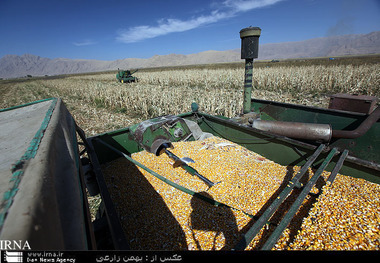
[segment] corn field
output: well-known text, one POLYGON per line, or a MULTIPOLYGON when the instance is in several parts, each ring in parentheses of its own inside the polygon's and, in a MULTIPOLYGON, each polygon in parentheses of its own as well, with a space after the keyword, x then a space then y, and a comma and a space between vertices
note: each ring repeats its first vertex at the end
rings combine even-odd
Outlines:
MULTIPOLYGON (((61 97, 80 126, 90 135, 131 125, 145 119, 167 114, 175 114, 190 111, 191 102, 197 102, 203 112, 230 117, 236 116, 241 112, 244 76, 244 68, 227 67, 219 68, 208 67, 200 68, 166 68, 150 70, 141 70, 133 75, 139 78, 139 82, 126 84, 118 83, 115 77, 116 72, 71 76, 59 78, 43 78, 20 81, 0 82, 1 97, 0 102, 0 107, 4 108, 49 97, 61 97)), ((380 70, 377 63, 356 65, 317 65, 295 66, 254 67, 253 74, 254 85, 252 95, 255 98, 320 107, 328 107, 329 95, 337 93, 346 93, 368 95, 380 97, 380 70)))

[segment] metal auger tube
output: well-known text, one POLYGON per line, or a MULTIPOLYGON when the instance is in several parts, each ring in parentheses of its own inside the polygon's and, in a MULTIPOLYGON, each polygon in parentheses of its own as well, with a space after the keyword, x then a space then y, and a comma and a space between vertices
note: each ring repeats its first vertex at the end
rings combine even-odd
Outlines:
POLYGON ((209 186, 209 188, 215 185, 216 183, 211 182, 211 181, 197 172, 197 170, 192 167, 188 165, 184 162, 178 157, 174 154, 168 150, 165 150, 165 152, 171 159, 175 161, 176 166, 180 166, 186 171, 192 175, 194 176, 194 175, 196 176, 209 186))

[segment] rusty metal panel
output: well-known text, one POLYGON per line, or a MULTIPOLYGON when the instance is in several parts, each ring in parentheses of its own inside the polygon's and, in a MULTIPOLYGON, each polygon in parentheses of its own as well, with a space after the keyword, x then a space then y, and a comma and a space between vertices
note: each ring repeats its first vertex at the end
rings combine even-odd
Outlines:
POLYGON ((340 94, 335 94, 330 97, 329 109, 334 109, 355 112, 369 114, 375 109, 377 101, 377 97, 372 96, 360 95, 356 95, 346 94, 338 93, 340 94))

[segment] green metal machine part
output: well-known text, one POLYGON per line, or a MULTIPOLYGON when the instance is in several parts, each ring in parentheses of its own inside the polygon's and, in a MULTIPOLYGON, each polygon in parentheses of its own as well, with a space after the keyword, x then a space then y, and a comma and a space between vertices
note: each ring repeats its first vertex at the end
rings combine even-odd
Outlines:
POLYGON ((199 126, 194 122, 175 116, 169 115, 145 121, 130 128, 131 134, 134 140, 140 144, 145 150, 158 156, 164 153, 174 161, 173 166, 174 168, 181 167, 190 174, 199 178, 210 187, 216 184, 200 174, 192 167, 187 164, 195 162, 190 158, 186 157, 182 158, 177 157, 176 155, 168 150, 169 148, 174 149, 172 142, 194 140, 198 138, 197 133, 197 129, 200 130, 199 126))
POLYGON ((132 72, 129 70, 123 71, 125 70, 119 70, 117 74, 116 73, 116 78, 119 82, 123 83, 127 83, 134 82, 138 81, 138 78, 131 75, 135 74, 134 73, 138 71, 139 70, 136 70, 132 72))

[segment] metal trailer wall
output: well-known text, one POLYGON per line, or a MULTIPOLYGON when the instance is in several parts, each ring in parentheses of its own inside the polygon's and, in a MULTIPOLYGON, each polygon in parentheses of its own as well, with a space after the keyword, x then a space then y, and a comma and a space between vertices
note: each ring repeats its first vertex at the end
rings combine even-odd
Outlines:
POLYGON ((0 239, 27 242, 32 250, 85 250, 90 248, 91 242, 88 237, 88 229, 89 223, 86 212, 86 198, 81 177, 81 169, 78 151, 75 122, 63 103, 60 99, 53 98, 0 111, 0 180, 2 186, 0 194, 0 239))

